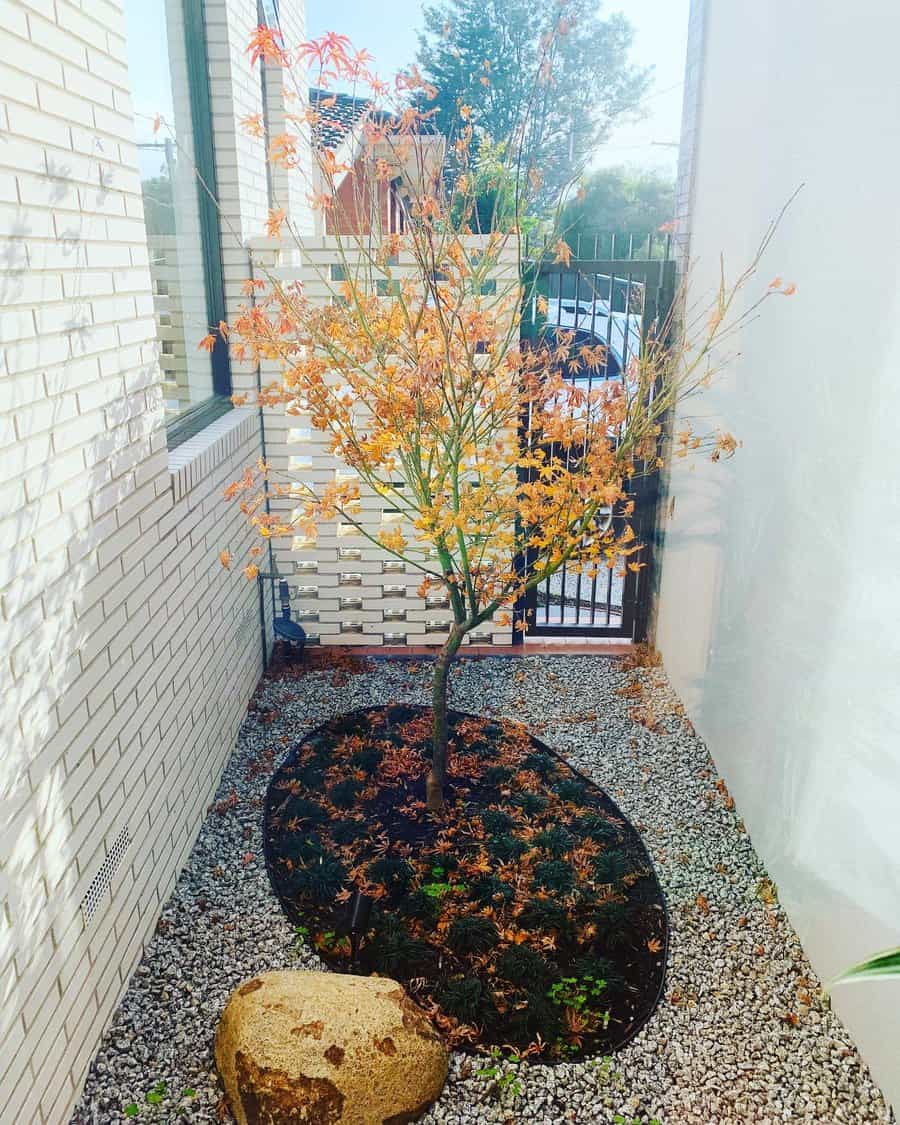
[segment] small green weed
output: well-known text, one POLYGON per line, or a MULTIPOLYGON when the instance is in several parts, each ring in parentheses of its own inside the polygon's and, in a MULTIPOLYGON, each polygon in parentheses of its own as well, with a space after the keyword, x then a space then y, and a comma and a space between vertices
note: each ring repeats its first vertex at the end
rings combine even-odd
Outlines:
POLYGON ((491 1063, 475 1072, 477 1077, 485 1078, 496 1082, 499 1095, 501 1100, 513 1101, 521 1095, 523 1087, 516 1070, 507 1068, 517 1066, 521 1060, 520 1056, 514 1053, 506 1055, 499 1048, 495 1047, 490 1051, 491 1063))
MULTIPOLYGON (((597 1007, 596 1001, 600 998, 606 988, 606 982, 591 975, 586 975, 580 978, 572 977, 563 978, 551 985, 547 995, 552 1002, 562 1007, 571 1009, 581 1014, 597 1016, 601 1014, 597 1007)), ((609 1013, 605 1013, 607 1021, 609 1013)))
POLYGON ((145 1101, 150 1105, 156 1106, 161 1104, 167 1092, 167 1084, 161 1080, 156 1082, 150 1091, 146 1095, 145 1101))
MULTIPOLYGON (((162 1105, 168 1094, 168 1087, 166 1081, 158 1080, 147 1092, 144 1096, 144 1107, 136 1102, 127 1103, 121 1109, 126 1118, 137 1118, 146 1110, 152 1119, 156 1119, 162 1105)), ((189 1101, 196 1097, 197 1091, 190 1087, 186 1087, 181 1091, 180 1101, 189 1101)))

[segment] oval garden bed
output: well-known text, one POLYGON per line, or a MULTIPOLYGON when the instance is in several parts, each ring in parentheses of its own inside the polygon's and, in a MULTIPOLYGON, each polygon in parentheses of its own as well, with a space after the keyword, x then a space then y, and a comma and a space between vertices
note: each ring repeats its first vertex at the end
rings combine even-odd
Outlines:
POLYGON ((394 705, 351 712, 318 727, 291 750, 270 782, 264 810, 264 839, 269 876, 285 912, 332 968, 351 970, 350 903, 356 890, 374 900, 354 971, 387 975, 402 982, 455 1045, 502 1046, 550 1060, 612 1051, 632 1037, 654 1010, 663 987, 667 938, 664 901, 648 855, 638 835, 609 797, 516 723, 452 713, 446 816, 439 820, 425 812, 425 782, 430 756, 431 711, 423 708, 394 705))

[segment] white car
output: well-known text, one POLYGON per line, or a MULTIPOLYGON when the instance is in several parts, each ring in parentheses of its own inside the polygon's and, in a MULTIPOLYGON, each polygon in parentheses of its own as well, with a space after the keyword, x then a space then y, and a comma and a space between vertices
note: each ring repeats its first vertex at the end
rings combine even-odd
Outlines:
MULTIPOLYGON (((545 327, 577 331, 576 344, 592 342, 605 344, 609 352, 608 372, 604 372, 605 378, 618 376, 628 361, 640 352, 644 287, 642 283, 617 277, 612 281, 613 310, 610 315, 610 300, 611 280, 608 275, 596 275, 593 282, 593 292, 589 294, 590 279, 583 279, 579 286, 579 296, 548 296, 545 327), (626 303, 631 307, 631 313, 623 311, 626 303), (615 309, 616 304, 622 306, 622 312, 615 309)), ((532 319, 537 322, 536 295, 532 303, 532 319)))

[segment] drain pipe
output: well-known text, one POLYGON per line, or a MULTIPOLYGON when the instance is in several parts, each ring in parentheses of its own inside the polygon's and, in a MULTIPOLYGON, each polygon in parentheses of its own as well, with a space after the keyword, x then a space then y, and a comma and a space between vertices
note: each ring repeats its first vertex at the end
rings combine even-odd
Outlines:
MULTIPOLYGON (((261 362, 257 360, 255 372, 257 392, 261 458, 267 465, 267 455, 265 417, 264 409, 261 403, 261 362)), ((265 601, 262 580, 258 575, 259 606, 263 672, 268 668, 267 634, 265 616, 265 601)), ((266 474, 263 485, 265 511, 267 516, 271 514, 269 481, 266 474)), ((269 571, 274 573, 276 567, 271 536, 268 540, 269 571)), ((248 247, 248 259, 250 279, 255 280, 253 251, 248 247)), ((274 583, 272 583, 272 612, 274 621, 277 611, 276 607, 274 583)), ((251 304, 255 307, 255 286, 251 292, 251 304)))

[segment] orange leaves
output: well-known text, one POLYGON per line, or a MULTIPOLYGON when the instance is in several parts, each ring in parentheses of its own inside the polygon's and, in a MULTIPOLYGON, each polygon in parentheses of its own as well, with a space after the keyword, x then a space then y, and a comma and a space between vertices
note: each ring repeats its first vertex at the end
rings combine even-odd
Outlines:
POLYGON ((729 432, 722 432, 716 436, 714 448, 710 458, 715 462, 719 461, 722 457, 729 458, 733 455, 741 443, 729 432))
POLYGON ((283 36, 280 29, 261 25, 252 32, 246 52, 250 55, 251 67, 261 58, 267 63, 278 65, 287 65, 289 60, 282 46, 283 36))
POLYGON ((265 135, 265 128, 262 114, 254 114, 252 115, 247 115, 240 120, 240 124, 245 133, 250 136, 257 138, 263 138, 265 135))
POLYGON ((401 530, 399 528, 381 529, 378 535, 378 539, 382 546, 395 553, 402 555, 405 551, 408 545, 408 541, 401 530))
POLYGON ((252 582, 256 580, 259 574, 259 567, 252 563, 243 568, 243 573, 248 582, 252 582))
POLYGON ((797 291, 797 286, 794 282, 785 285, 781 276, 776 276, 768 285, 769 292, 777 292, 784 296, 793 296, 797 291))
POLYGON ((564 239, 559 239, 554 247, 555 251, 554 263, 563 265, 569 267, 573 253, 572 249, 564 239))
POLYGON ((231 560, 232 557, 230 551, 223 549, 219 554, 218 558, 221 565, 226 570, 230 568, 231 560))
POLYGON ((281 228, 286 219, 286 214, 285 209, 281 208, 276 210, 270 210, 265 225, 266 233, 267 237, 275 239, 280 238, 281 228))
POLYGON ((317 62, 321 68, 325 69, 330 67, 339 73, 351 66, 351 60, 347 50, 351 47, 351 41, 347 36, 333 32, 327 32, 322 37, 302 43, 297 49, 297 55, 299 59, 310 63, 317 62))
POLYGON ((292 134, 282 133, 272 137, 269 148, 269 159, 272 166, 291 168, 298 166, 298 138, 292 134))
POLYGON ((209 333, 200 340, 197 346, 197 350, 204 351, 210 353, 214 350, 216 343, 216 337, 213 333, 209 333))

